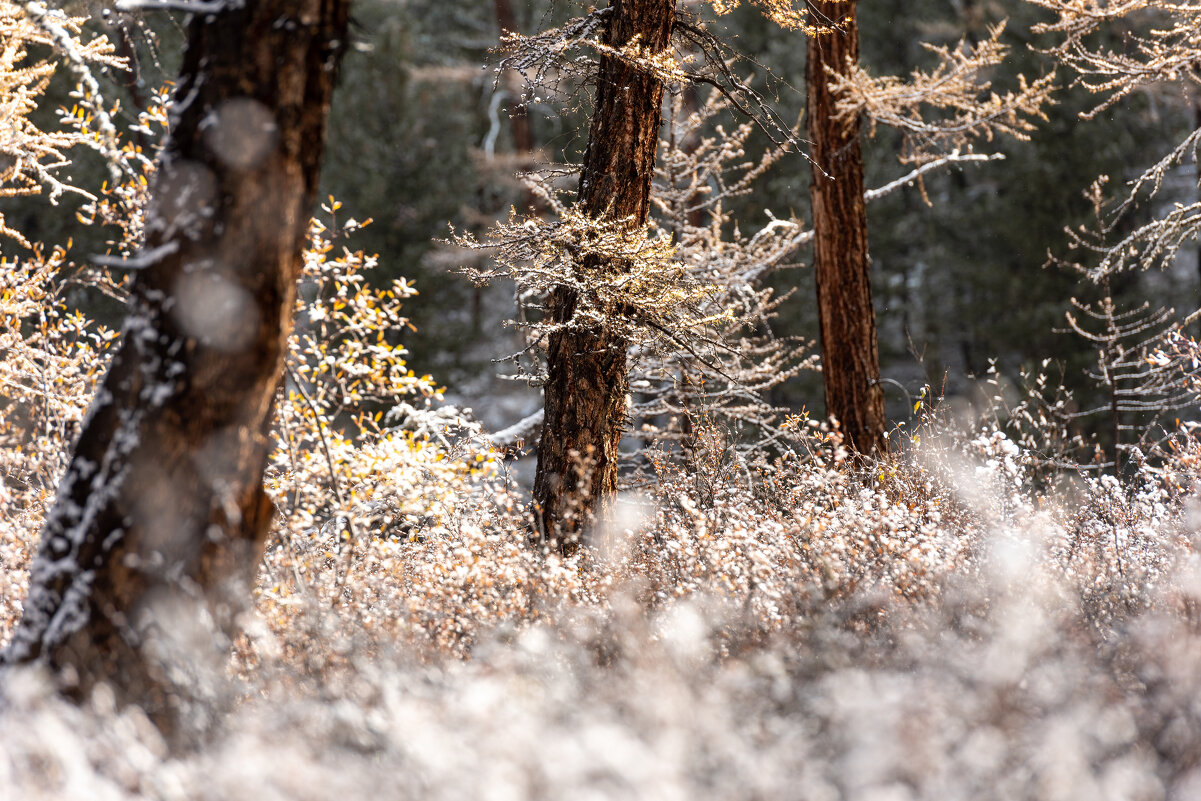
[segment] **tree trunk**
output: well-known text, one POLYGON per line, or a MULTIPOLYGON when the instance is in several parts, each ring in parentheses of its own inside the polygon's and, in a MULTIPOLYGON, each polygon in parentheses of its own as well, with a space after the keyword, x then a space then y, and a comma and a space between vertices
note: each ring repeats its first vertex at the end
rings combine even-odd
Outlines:
MULTIPOLYGON (((550 337, 548 353, 548 381, 544 389, 545 417, 533 495, 542 535, 557 541, 564 553, 575 549, 585 525, 596 513, 605 516, 616 493, 619 444, 626 417, 629 382, 626 354, 629 343, 602 327, 581 327, 558 331, 550 337)), ((591 218, 625 219, 631 227, 646 224, 661 116, 662 82, 623 60, 603 55, 599 66, 597 95, 579 185, 579 204, 591 218)), ((603 42, 611 47, 622 48, 637 36, 641 47, 657 53, 668 48, 675 17, 675 0, 614 0, 610 8, 603 42)), ((578 296, 563 287, 551 293, 548 313, 555 323, 571 322, 578 296)), ((583 273, 623 269, 620 264, 585 262, 579 267, 583 273)))
POLYGON ((884 449, 885 414, 883 393, 879 383, 879 356, 869 271, 863 169, 858 119, 849 123, 834 121, 834 103, 826 68, 842 73, 858 61, 859 49, 855 2, 816 1, 809 5, 819 24, 837 23, 837 30, 808 38, 806 120, 811 144, 811 202, 813 215, 816 283, 822 350, 822 364, 827 414, 837 419, 848 444, 863 453, 884 449))
POLYGON ((129 265, 137 270, 121 344, 91 409, 42 534, 23 617, 5 657, 10 664, 40 660, 53 670, 66 690, 81 696, 100 681, 109 684, 122 702, 139 704, 168 730, 188 701, 180 678, 205 655, 220 654, 211 633, 229 633, 247 602, 274 509, 261 484, 271 447, 270 424, 294 308, 303 244, 316 191, 329 101, 347 31, 348 0, 262 0, 191 18, 170 139, 155 176, 144 251, 129 265))

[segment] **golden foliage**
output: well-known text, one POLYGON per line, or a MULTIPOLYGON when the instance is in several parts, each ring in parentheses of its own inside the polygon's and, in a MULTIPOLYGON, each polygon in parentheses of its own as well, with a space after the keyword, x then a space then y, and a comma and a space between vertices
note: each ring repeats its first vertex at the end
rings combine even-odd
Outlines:
POLYGON ((637 67, 646 73, 669 85, 682 85, 688 82, 692 75, 683 67, 692 61, 692 56, 678 56, 671 47, 657 52, 641 44, 641 33, 633 37, 626 45, 620 48, 613 48, 598 41, 589 43, 596 51, 628 63, 637 67))
MULTIPOLYGON (((808 36, 823 35, 838 30, 840 26, 840 20, 823 17, 808 3, 798 3, 794 0, 748 0, 750 4, 758 8, 767 18, 786 29, 803 31, 808 36)), ((718 15, 724 15, 740 6, 744 0, 708 0, 718 15)), ((828 0, 828 2, 839 3, 853 2, 853 0, 828 0)))
POLYGON ((1157 83, 1179 83, 1194 87, 1201 83, 1201 6, 1191 2, 1161 2, 1150 0, 1026 0, 1057 15, 1057 19, 1034 26, 1033 32, 1060 34, 1060 41, 1047 51, 1079 73, 1082 84, 1092 92, 1102 95, 1103 101, 1084 117, 1095 116, 1137 89, 1157 83), (1120 44, 1090 36, 1101 29, 1115 33, 1120 44))
MULTIPOLYGON (((0 127, 0 198, 36 194, 46 190, 51 203, 68 191, 94 200, 94 195, 59 178, 58 173, 70 163, 66 152, 80 145, 101 148, 99 136, 86 130, 42 131, 30 118, 58 66, 56 60, 36 59, 30 56, 30 47, 58 47, 62 43, 44 27, 31 20, 21 4, 4 0, 0 5, 0 117, 4 122, 0 127)), ((113 56, 113 45, 105 38, 97 35, 84 42, 82 35, 82 19, 60 15, 55 18, 56 26, 70 36, 75 56, 85 61, 115 66, 124 63, 113 56)), ((32 247, 22 234, 8 226, 0 214, 0 233, 32 247)))
MULTIPOLYGON (((287 359, 287 380, 276 409, 276 450, 265 482, 279 512, 266 560, 267 582, 259 596, 259 609, 274 628, 287 627, 299 603, 344 604, 366 626, 391 629, 409 619, 385 621, 363 610, 383 603, 411 585, 413 564, 397 561, 397 552, 423 547, 416 542, 446 542, 434 536, 458 519, 457 508, 499 476, 499 463, 477 425, 450 407, 435 407, 443 392, 429 376, 419 376, 407 367, 401 336, 410 325, 401 312, 402 303, 417 293, 403 278, 379 288, 367 280, 377 258, 334 244, 368 223, 336 218, 341 205, 332 199, 323 207, 330 223, 313 220, 287 359)), ((432 562, 441 570, 453 570, 454 560, 449 552, 446 561, 432 562)))
POLYGON ((36 246, 26 258, 0 261, 0 491, 0 646, 7 638, 20 615, 20 600, 25 597, 28 567, 36 547, 36 535, 53 500, 55 489, 69 462, 71 448, 86 409, 102 379, 116 333, 97 325, 68 307, 64 299, 67 275, 71 267, 65 250, 56 248, 48 255, 36 246))
POLYGON ((1026 141, 1037 120, 1047 120, 1044 107, 1051 102, 1055 74, 1048 74, 1031 82, 1021 74, 1017 90, 995 93, 986 74, 1005 59, 1008 48, 999 41, 1005 27, 1003 23, 991 27, 987 38, 972 46, 963 40, 953 47, 922 45, 938 57, 938 64, 930 71, 914 70, 907 80, 894 76, 873 77, 859 64, 848 64, 845 74, 830 70, 831 83, 838 96, 836 106, 839 119, 848 124, 864 115, 873 128, 880 123, 904 132, 906 144, 901 161, 922 164, 938 158, 943 152, 964 149, 975 139, 990 141, 999 132, 1026 141))
POLYGON ((422 439, 412 432, 383 426, 383 409, 403 403, 405 398, 438 399, 442 393, 429 376, 417 376, 406 365, 400 337, 409 324, 400 311, 403 301, 417 293, 403 278, 381 288, 369 285, 366 274, 376 265, 376 257, 335 247, 334 242, 367 224, 350 219, 337 223, 338 202, 332 200, 323 207, 330 216, 330 227, 314 219, 305 253, 301 293, 297 300, 295 327, 289 339, 286 385, 276 411, 277 447, 268 484, 282 513, 282 525, 295 535, 339 516, 355 517, 383 502, 386 488, 400 504, 397 515, 407 514, 409 503, 421 505, 417 497, 407 498, 408 486, 395 475, 397 465, 418 458, 431 464, 437 461, 433 452, 422 453, 422 439))
POLYGON ((556 208, 558 219, 522 218, 511 212, 509 220, 492 228, 483 242, 468 234, 456 234, 454 243, 468 249, 492 249, 493 265, 481 270, 467 270, 468 275, 479 284, 506 278, 513 280, 521 292, 543 297, 556 288, 570 288, 579 296, 571 321, 559 324, 544 320, 530 324, 539 340, 560 327, 604 328, 629 341, 671 343, 729 317, 731 310, 706 306, 705 300, 716 290, 697 280, 675 256, 675 246, 668 235, 655 229, 653 224, 633 226, 626 219, 593 219, 575 205, 556 208))
MULTIPOLYGON (((149 203, 151 182, 157 169, 156 152, 146 153, 132 138, 119 143, 114 152, 107 155, 114 161, 121 180, 112 184, 105 183, 96 198, 84 204, 77 216, 82 224, 108 226, 116 230, 116 237, 108 242, 110 255, 131 257, 144 241, 146 213, 149 203)), ((145 108, 140 111, 133 130, 150 142, 163 142, 169 126, 168 111, 173 85, 169 82, 150 93, 145 108)), ((77 126, 82 132, 90 134, 89 117, 80 110, 74 110, 67 121, 77 126)))

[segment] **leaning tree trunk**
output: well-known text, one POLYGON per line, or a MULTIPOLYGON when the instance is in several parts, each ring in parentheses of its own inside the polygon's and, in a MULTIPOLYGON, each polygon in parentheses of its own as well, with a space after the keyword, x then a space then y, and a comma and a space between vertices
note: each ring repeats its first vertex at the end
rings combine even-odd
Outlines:
MULTIPOLYGON (((574 551, 584 527, 595 514, 606 514, 616 492, 620 437, 625 424, 629 383, 626 355, 629 342, 603 327, 583 326, 558 330, 549 338, 548 379, 544 389, 545 414, 534 486, 534 499, 542 534, 557 542, 564 552, 574 551)), ((598 75, 597 96, 580 178, 579 204, 590 217, 623 220, 632 228, 646 224, 650 192, 661 117, 662 81, 622 59, 602 55, 598 75)), ((638 37, 639 46, 656 53, 668 49, 675 17, 675 0, 614 0, 608 12, 603 42, 619 50, 638 37)), ((561 288, 552 292, 548 312, 555 323, 570 323, 578 298, 572 290, 561 288)), ((579 266, 585 283, 589 273, 622 269, 622 265, 588 260, 579 266)))
POLYGON ((122 701, 139 704, 168 728, 187 699, 174 681, 201 653, 176 650, 199 635, 228 632, 246 603, 274 509, 261 484, 271 447, 270 426, 290 328, 310 210, 315 198, 329 101, 347 30, 348 0, 262 0, 192 17, 177 93, 176 117, 153 184, 144 250, 127 265, 137 270, 121 343, 87 419, 45 527, 32 571, 30 595, 5 661, 46 663, 74 695, 104 681, 122 701))
POLYGON ((859 60, 856 1, 817 0, 809 5, 818 24, 838 23, 833 31, 809 37, 807 64, 807 124, 811 147, 811 200, 814 230, 815 270, 827 415, 835 416, 848 443, 862 453, 884 448, 885 414, 883 393, 879 383, 879 360, 874 308, 871 293, 859 120, 835 121, 835 98, 831 91, 827 69, 843 74, 859 60))

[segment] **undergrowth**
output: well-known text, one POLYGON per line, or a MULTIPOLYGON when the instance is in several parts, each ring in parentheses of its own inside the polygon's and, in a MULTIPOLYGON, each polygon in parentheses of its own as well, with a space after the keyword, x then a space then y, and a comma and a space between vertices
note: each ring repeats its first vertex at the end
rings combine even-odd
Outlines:
MULTIPOLYGON (((194 748, 173 754, 137 709, 117 709, 103 688, 78 708, 56 698, 34 672, 12 671, 0 692, 0 789, 13 798, 326 798, 334 796, 477 798, 1185 798, 1201 783, 1201 638, 1197 629, 1201 568, 1196 549, 1197 442, 1183 429, 1162 456, 1120 476, 1076 472, 1049 479, 1036 434, 986 413, 955 423, 933 407, 910 434, 893 433, 894 455, 870 461, 847 453, 836 429, 802 415, 787 419, 775 450, 750 454, 720 428, 698 421, 692 440, 652 454, 641 488, 623 495, 616 515, 571 559, 540 549, 529 537, 525 497, 508 477, 506 463, 468 413, 443 405, 435 382, 408 372, 399 338, 406 284, 375 291, 361 278, 371 259, 338 246, 352 221, 315 225, 268 485, 279 511, 250 614, 226 664, 203 678, 215 687, 194 748)), ((67 257, 57 254, 9 274, 27 282, 5 294, 19 318, 0 364, 32 401, 5 407, 1 641, 13 629, 41 517, 112 336, 62 309, 34 327, 28 303, 67 257), (36 400, 46 386, 58 387, 53 407, 36 400)), ((61 309, 40 295, 38 308, 61 309)))

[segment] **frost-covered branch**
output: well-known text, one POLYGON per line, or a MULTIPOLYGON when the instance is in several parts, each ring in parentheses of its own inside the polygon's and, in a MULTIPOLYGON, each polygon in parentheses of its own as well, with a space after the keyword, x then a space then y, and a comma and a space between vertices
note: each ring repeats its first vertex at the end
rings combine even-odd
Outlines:
POLYGON ((905 175, 875 189, 869 190, 864 193, 865 200, 869 202, 885 197, 900 188, 911 185, 915 181, 919 180, 928 173, 954 163, 995 161, 1004 159, 1005 155, 1000 153, 988 154, 962 154, 956 150, 949 154, 922 164, 905 175))
POLYGON ((127 12, 136 11, 177 11, 200 14, 215 14, 230 8, 239 8, 244 6, 244 0, 117 0, 116 6, 118 10, 127 12))
MULTIPOLYGON (((96 37, 85 46, 78 38, 80 29, 79 21, 69 19, 61 10, 48 8, 46 3, 30 0, 22 5, 30 20, 47 33, 54 48, 65 57, 81 86, 80 101, 93 115, 97 123, 99 136, 96 141, 100 151, 105 157, 112 181, 117 182, 121 180, 119 134, 105 105, 103 95, 89 63, 97 63, 125 69, 125 61, 112 55, 112 45, 102 37, 96 37)), ((52 191, 52 200, 57 195, 52 191)))
POLYGON ((742 56, 704 28, 700 21, 683 10, 678 11, 674 34, 679 44, 663 51, 653 52, 636 39, 620 49, 601 42, 604 24, 610 9, 601 9, 572 20, 557 28, 530 35, 504 30, 497 52, 501 57, 497 67, 498 77, 503 70, 514 70, 523 77, 531 95, 559 92, 564 79, 570 79, 576 84, 586 81, 593 72, 595 54, 621 60, 656 77, 676 90, 689 83, 709 86, 724 95, 728 103, 754 124, 777 146, 803 144, 795 128, 784 121, 769 102, 730 68, 742 56), (699 63, 694 55, 683 53, 693 49, 700 57, 699 63))
POLYGON ((534 443, 543 424, 545 413, 545 409, 540 409, 513 424, 490 435, 489 439, 495 449, 505 451, 518 446, 524 442, 534 443))
POLYGON ((1194 2, 1158 2, 1154 0, 1026 0, 1034 5, 1056 14, 1058 19, 1034 26, 1033 32, 1059 34, 1062 38, 1046 51, 1075 71, 1086 88, 1101 98, 1098 105, 1081 116, 1093 118, 1137 90, 1158 83, 1177 83, 1185 87, 1201 85, 1201 63, 1196 59, 1201 43, 1201 6, 1194 2), (1116 34, 1116 39, 1096 36, 1098 30, 1116 34))
POLYGON ((986 74, 1004 60, 1008 48, 999 41, 1004 29, 1004 23, 991 27, 988 38, 972 46, 961 40, 955 47, 922 45, 938 57, 938 63, 932 71, 913 70, 907 81, 894 76, 873 77, 859 64, 849 64, 845 75, 831 70, 830 75, 834 91, 840 95, 837 105, 839 117, 849 123, 863 114, 873 128, 881 124, 898 129, 906 136, 902 161, 921 163, 939 158, 948 149, 964 151, 973 139, 991 140, 998 133, 1026 141, 1037 120, 1046 120, 1045 109, 1054 87, 1054 73, 1030 81, 1020 74, 1018 90, 995 93, 986 74))
MULTIPOLYGON (((1192 108, 1201 75, 1201 4, 1190 2, 1159 3, 1142 0, 1109 3, 1104 0, 1029 0, 1032 4, 1057 14, 1057 20, 1036 26, 1035 32, 1057 34, 1062 38, 1046 51, 1076 73, 1080 83, 1100 99, 1096 106, 1080 115, 1088 120, 1128 97, 1132 92, 1154 86, 1178 88, 1176 100, 1181 108, 1192 108)), ((1108 176, 1100 176, 1085 193, 1094 208, 1096 221, 1091 228, 1067 231, 1073 248, 1081 253, 1080 261, 1062 260, 1098 283, 1114 273, 1135 268, 1168 267, 1175 263, 1182 247, 1201 236, 1201 203, 1178 201, 1112 242, 1112 234, 1138 205, 1146 203, 1159 194, 1169 172, 1195 159, 1201 140, 1201 129, 1194 129, 1174 148, 1131 181, 1112 206, 1105 194, 1108 176), (1095 259, 1095 265, 1084 263, 1085 258, 1095 259)))

